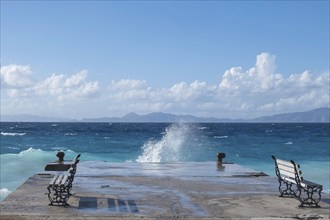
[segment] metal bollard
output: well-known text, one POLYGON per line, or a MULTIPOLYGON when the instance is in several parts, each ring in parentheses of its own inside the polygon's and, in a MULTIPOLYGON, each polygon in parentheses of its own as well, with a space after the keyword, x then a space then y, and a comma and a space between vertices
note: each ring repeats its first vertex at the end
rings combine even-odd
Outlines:
POLYGON ((217 155, 217 167, 218 171, 224 171, 225 166, 224 168, 223 164, 223 157, 224 159, 226 155, 224 154, 226 153, 219 152, 217 155))
POLYGON ((223 158, 225 158, 226 154, 221 152, 220 151, 217 155, 217 162, 221 164, 223 163, 223 158))
POLYGON ((64 159, 65 153, 61 151, 59 152, 55 155, 59 158, 58 161, 59 163, 63 163, 64 161, 64 159))

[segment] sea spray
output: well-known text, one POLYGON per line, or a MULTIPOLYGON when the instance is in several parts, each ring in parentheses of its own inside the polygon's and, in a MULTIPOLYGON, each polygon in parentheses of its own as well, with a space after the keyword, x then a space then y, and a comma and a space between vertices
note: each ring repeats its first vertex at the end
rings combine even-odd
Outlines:
POLYGON ((189 125, 184 123, 177 123, 171 125, 167 127, 163 136, 160 141, 151 140, 145 143, 142 147, 143 153, 135 160, 138 162, 165 162, 182 161, 182 149, 188 137, 189 133, 189 125))

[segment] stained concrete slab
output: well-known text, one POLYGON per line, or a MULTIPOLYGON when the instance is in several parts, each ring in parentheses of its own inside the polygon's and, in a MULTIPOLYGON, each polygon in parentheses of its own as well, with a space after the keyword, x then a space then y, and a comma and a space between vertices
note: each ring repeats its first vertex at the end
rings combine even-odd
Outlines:
POLYGON ((254 170, 235 164, 225 164, 221 167, 217 167, 216 163, 211 162, 171 163, 115 163, 88 161, 79 164, 73 186, 73 194, 67 202, 71 205, 67 207, 55 206, 49 206, 47 195, 47 186, 54 172, 42 172, 31 177, 15 191, 0 203, 1 219, 120 219, 284 219, 330 219, 329 195, 323 194, 323 198, 320 204, 322 208, 299 208, 299 201, 293 198, 284 198, 278 197, 278 183, 276 178, 264 175, 254 170))

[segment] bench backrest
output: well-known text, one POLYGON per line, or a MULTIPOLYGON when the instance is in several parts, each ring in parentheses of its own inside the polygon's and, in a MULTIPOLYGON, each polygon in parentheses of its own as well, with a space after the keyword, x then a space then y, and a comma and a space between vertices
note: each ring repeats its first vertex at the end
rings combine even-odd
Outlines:
POLYGON ((69 181, 72 183, 74 179, 76 173, 77 167, 78 162, 79 164, 79 159, 77 160, 76 161, 74 165, 73 163, 68 171, 69 175, 69 181))
POLYGON ((285 179, 291 179, 296 181, 298 185, 303 180, 302 173, 300 170, 300 165, 295 163, 293 160, 289 161, 278 159, 274 157, 276 156, 272 156, 275 162, 275 171, 278 178, 285 179))
POLYGON ((79 159, 81 155, 82 154, 78 154, 74 160, 73 158, 72 164, 76 164, 79 162, 76 162, 80 160, 79 159))

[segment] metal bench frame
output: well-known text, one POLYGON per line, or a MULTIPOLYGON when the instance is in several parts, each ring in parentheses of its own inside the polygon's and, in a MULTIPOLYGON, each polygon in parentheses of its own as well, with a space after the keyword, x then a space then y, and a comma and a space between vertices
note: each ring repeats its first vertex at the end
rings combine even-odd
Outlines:
POLYGON ((293 197, 297 198, 301 203, 300 207, 304 207, 304 205, 311 207, 320 207, 318 204, 321 199, 321 193, 323 186, 319 184, 305 180, 302 175, 302 173, 300 169, 300 165, 295 163, 293 160, 289 161, 278 159, 274 156, 271 157, 274 159, 275 165, 275 172, 279 182, 279 187, 280 197, 286 196, 293 197))
POLYGON ((67 202, 69 198, 72 194, 71 193, 72 185, 76 171, 77 167, 78 162, 79 164, 79 159, 78 159, 80 155, 78 155, 72 164, 70 169, 69 169, 67 174, 59 174, 54 176, 50 182, 47 188, 48 190, 48 198, 50 202, 49 206, 50 205, 54 205, 55 204, 64 206, 68 206, 67 202))

